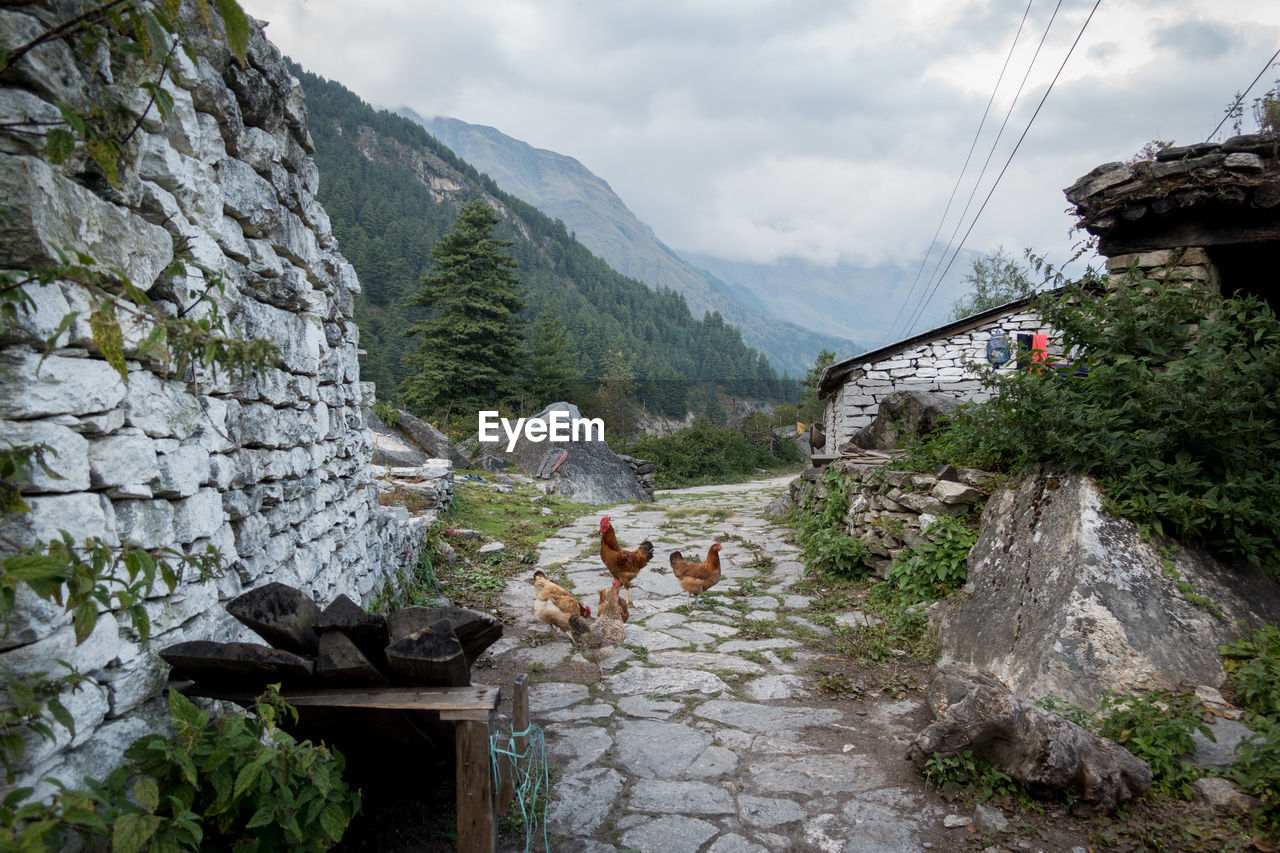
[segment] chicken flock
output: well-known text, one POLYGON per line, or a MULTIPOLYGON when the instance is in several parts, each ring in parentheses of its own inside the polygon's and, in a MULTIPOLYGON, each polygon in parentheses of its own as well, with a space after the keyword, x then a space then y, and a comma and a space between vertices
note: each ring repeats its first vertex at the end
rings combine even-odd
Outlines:
MULTIPOLYGON (((593 620, 590 606, 582 604, 572 593, 555 583, 540 569, 534 572, 533 584, 535 592, 533 610, 536 617, 549 626, 553 637, 560 631, 567 635, 584 658, 595 664, 598 681, 604 677, 601 663, 625 642, 632 583, 654 555, 653 544, 647 540, 631 551, 620 547, 609 515, 600 519, 600 557, 613 579, 612 586, 598 590, 597 614, 593 620)), ((704 562, 690 562, 678 551, 671 553, 669 561, 674 575, 682 588, 696 599, 721 579, 720 552, 722 545, 717 542, 710 546, 704 562)))

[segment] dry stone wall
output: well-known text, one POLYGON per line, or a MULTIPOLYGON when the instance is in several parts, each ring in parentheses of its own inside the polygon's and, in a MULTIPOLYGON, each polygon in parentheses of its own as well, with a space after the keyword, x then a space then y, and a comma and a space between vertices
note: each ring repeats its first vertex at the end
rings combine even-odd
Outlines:
POLYGON ((787 505, 777 507, 777 515, 815 500, 824 501, 831 492, 823 476, 830 471, 842 475, 849 504, 844 519, 846 533, 863 541, 871 555, 863 561, 880 577, 886 576, 895 559, 908 550, 926 544, 925 530, 940 516, 966 516, 986 500, 993 478, 991 474, 973 469, 958 469, 952 479, 943 479, 933 474, 908 471, 885 470, 878 466, 837 459, 824 468, 808 467, 790 484, 787 505))
MULTIPOLYGON (((175 377, 137 354, 141 330, 124 323, 127 383, 96 349, 87 317, 96 297, 70 279, 29 287, 35 306, 0 331, 0 434, 5 445, 48 444, 51 473, 35 470, 23 490, 32 512, 0 520, 0 546, 10 550, 59 536, 195 553, 211 545, 221 551, 226 569, 211 579, 184 577, 172 596, 160 585, 147 605, 154 649, 190 639, 248 639, 221 604, 249 587, 276 580, 301 588, 323 603, 340 593, 366 600, 393 570, 414 560, 422 523, 380 507, 370 471, 371 435, 362 422, 356 326, 352 318, 356 273, 337 250, 327 216, 315 197, 318 181, 300 86, 256 24, 251 26, 247 63, 242 66, 188 3, 183 10, 196 58, 174 50, 178 82, 164 80, 174 108, 164 121, 153 108, 126 146, 116 187, 80 151, 57 167, 45 158, 43 136, 15 129, 14 122, 59 120, 58 100, 86 114, 113 94, 142 112, 146 97, 128 60, 101 51, 86 57, 59 40, 38 46, 0 81, 0 181, 0 269, 18 271, 51 267, 61 251, 84 252, 102 269, 118 269, 168 313, 209 316, 213 304, 241 335, 269 337, 280 349, 279 363, 244 383, 203 370, 175 377), (167 267, 185 252, 192 263, 175 275, 167 267), (63 317, 74 311, 80 316, 60 332, 63 317)), ((55 725, 56 741, 31 741, 17 783, 26 785, 50 775, 75 784, 86 774, 105 775, 131 740, 163 723, 164 664, 136 642, 127 619, 103 611, 89 640, 77 646, 67 613, 21 593, 9 629, 0 640, 0 668, 31 678, 65 660, 88 677, 79 689, 61 697, 75 720, 75 732, 55 725)), ((21 44, 58 22, 49 6, 9 5, 0 10, 0 44, 21 44)))
MULTIPOLYGON (((973 363, 986 363, 986 342, 999 330, 1009 345, 1015 345, 1017 334, 1048 333, 1038 314, 1028 309, 998 316, 978 326, 900 350, 854 369, 828 401, 825 416, 828 449, 841 447, 859 430, 869 425, 874 420, 881 400, 896 391, 911 390, 943 393, 961 400, 984 399, 989 396, 978 375, 969 365, 973 363)), ((1010 361, 1002 370, 1016 370, 1016 362, 1010 361)))

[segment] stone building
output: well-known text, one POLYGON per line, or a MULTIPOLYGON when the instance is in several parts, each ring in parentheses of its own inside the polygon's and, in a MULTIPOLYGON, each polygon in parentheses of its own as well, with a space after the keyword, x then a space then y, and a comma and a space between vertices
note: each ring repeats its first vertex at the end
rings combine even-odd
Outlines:
POLYGON ((1017 346, 1020 340, 1030 350, 1033 334, 1048 334, 1038 314, 1030 307, 1030 297, 1002 305, 830 365, 824 373, 819 386, 819 397, 827 401, 824 417, 827 438, 826 451, 832 454, 856 432, 871 423, 879 409, 880 401, 896 391, 910 390, 936 392, 961 400, 982 399, 989 395, 973 365, 988 363, 988 342, 1003 342, 1011 357, 996 369, 1005 372, 1018 369, 1017 346))
POLYGON ((1251 293, 1266 299, 1274 307, 1280 305, 1275 264, 1280 255, 1280 137, 1272 133, 1236 136, 1221 143, 1208 142, 1163 149, 1153 160, 1128 164, 1114 161, 1097 167, 1064 191, 1075 210, 1080 226, 1098 238, 1098 251, 1109 258, 1108 267, 1114 278, 1135 264, 1142 272, 1159 276, 1175 250, 1182 249, 1177 261, 1183 275, 1224 294, 1251 293))
MULTIPOLYGON (((95 536, 112 549, 124 545, 194 554, 212 546, 221 552, 223 570, 210 578, 182 577, 172 595, 159 581, 144 605, 151 629, 150 649, 139 645, 127 616, 102 608, 86 642, 76 644, 71 615, 19 585, 16 606, 0 639, 0 666, 9 675, 33 681, 65 659, 87 679, 60 697, 75 722, 74 733, 55 723, 52 742, 32 736, 16 769, 19 786, 51 776, 78 785, 84 775, 105 776, 131 740, 165 726, 165 667, 153 650, 186 640, 251 640, 221 604, 245 589, 276 580, 299 587, 324 604, 340 593, 367 600, 394 570, 415 560, 422 526, 379 504, 370 468, 372 439, 364 424, 353 301, 360 282, 337 250, 326 213, 315 198, 319 179, 300 86, 259 27, 251 22, 246 63, 234 59, 216 16, 212 33, 193 3, 180 9, 194 54, 172 50, 175 72, 160 83, 172 102, 165 118, 150 106, 137 62, 100 46, 93 52, 57 39, 38 42, 0 76, 0 268, 16 280, 59 265, 63 252, 93 258, 93 269, 123 273, 163 313, 210 319, 215 303, 229 330, 274 341, 280 353, 274 364, 245 381, 199 369, 177 376, 141 346, 149 328, 122 309, 121 376, 89 319, 104 299, 76 274, 25 287, 33 303, 0 327, 0 448, 47 444, 49 473, 36 466, 20 487, 32 512, 0 516, 0 557, 69 532, 77 544, 95 536), (121 101, 143 119, 124 143, 112 177, 77 144, 63 163, 50 162, 43 128, 61 122, 59 103, 82 115, 121 101)), ((9 5, 0 12, 0 45, 24 45, 58 24, 62 5, 9 5)))

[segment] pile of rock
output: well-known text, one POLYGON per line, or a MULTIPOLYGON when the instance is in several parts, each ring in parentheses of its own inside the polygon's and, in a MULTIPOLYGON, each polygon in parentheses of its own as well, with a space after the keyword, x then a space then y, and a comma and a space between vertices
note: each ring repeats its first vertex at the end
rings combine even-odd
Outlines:
MULTIPOLYGON (((849 534, 862 540, 873 556, 869 563, 878 576, 885 576, 898 554, 928 541, 923 531, 941 515, 962 516, 972 513, 977 505, 985 501, 992 475, 978 470, 945 468, 938 474, 883 470, 878 466, 835 460, 826 469, 808 468, 790 486, 788 499, 791 506, 803 505, 811 494, 824 500, 830 491, 823 479, 823 472, 829 469, 845 475, 850 504, 845 519, 849 534)), ((786 512, 787 506, 780 505, 774 509, 786 512)))
POLYGON ((1206 226, 1212 230, 1244 223, 1272 222, 1280 210, 1280 141, 1275 134, 1252 134, 1233 137, 1222 143, 1207 142, 1163 149, 1153 160, 1134 163, 1112 162, 1098 166, 1064 191, 1068 200, 1076 206, 1080 225, 1099 238, 1099 251, 1107 255, 1179 246, 1219 245, 1223 240, 1205 238, 1206 226))
POLYGON ((618 454, 619 458, 631 468, 641 489, 652 499, 655 490, 656 476, 656 468, 653 462, 636 458, 625 454, 618 454))
POLYGON ((454 492, 454 465, 449 459, 428 459, 421 464, 412 466, 386 467, 375 465, 371 467, 379 493, 407 492, 415 496, 413 514, 428 516, 432 520, 451 505, 454 492))

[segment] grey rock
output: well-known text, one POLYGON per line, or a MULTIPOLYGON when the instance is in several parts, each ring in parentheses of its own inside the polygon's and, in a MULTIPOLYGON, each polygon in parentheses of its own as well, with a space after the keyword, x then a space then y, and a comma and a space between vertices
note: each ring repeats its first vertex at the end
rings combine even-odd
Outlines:
POLYGON ((722 815, 735 813, 733 799, 725 789, 707 783, 674 781, 655 779, 640 779, 633 786, 627 801, 628 808, 634 811, 644 811, 666 814, 722 815))
POLYGON ((613 738, 606 729, 596 726, 555 725, 547 728, 548 740, 552 757, 561 764, 562 773, 575 773, 594 763, 605 755, 613 747, 613 738))
POLYGON ((691 766, 713 742, 711 736, 681 723, 672 723, 641 720, 627 720, 619 723, 616 729, 616 743, 615 757, 621 767, 631 774, 644 778, 677 779, 691 766))
POLYGON ((135 546, 150 549, 160 548, 170 543, 173 535, 174 509, 173 504, 166 500, 136 500, 119 502, 115 507, 115 520, 117 532, 122 542, 135 546))
POLYGON ((0 197, 6 198, 8 214, 0 224, 0 246, 4 246, 2 259, 4 268, 36 268, 57 264, 65 247, 73 247, 94 259, 97 269, 121 269, 134 284, 146 292, 173 257, 173 240, 165 230, 122 207, 103 199, 56 171, 40 157, 10 156, 0 174, 0 197), (67 216, 66 211, 75 211, 76 216, 67 216))
POLYGON ((623 833, 621 840, 623 847, 647 852, 680 853, 695 853, 711 838, 717 834, 717 828, 709 822, 684 816, 668 816, 644 823, 623 833))
POLYGON ((697 693, 712 694, 728 691, 729 686, 713 673, 696 670, 633 667, 610 677, 609 688, 620 695, 664 693, 674 695, 693 692, 697 693))
POLYGON ((618 701, 617 710, 626 716, 654 720, 665 720, 684 707, 683 703, 669 700, 663 701, 655 701, 643 696, 632 695, 623 697, 618 701))
MULTIPOLYGON (((522 433, 511 451, 506 451, 507 439, 500 428, 498 441, 480 442, 484 452, 490 456, 508 458, 529 474, 535 473, 548 452, 554 449, 567 450, 568 456, 552 476, 551 483, 554 493, 579 502, 605 504, 650 501, 650 497, 639 484, 632 469, 602 441, 586 441, 581 434, 578 441, 554 442, 549 440, 537 442, 527 440, 522 433)), ((572 404, 561 402, 550 405, 530 419, 549 423, 553 412, 559 412, 571 419, 581 419, 581 412, 572 404)))
POLYGON ((1221 686, 1225 678, 1217 647, 1240 638, 1248 625, 1257 626, 1280 619, 1280 586, 1254 568, 1225 566, 1189 548, 1178 548, 1171 556, 1173 572, 1222 610, 1222 619, 1182 598, 1156 544, 1144 540, 1133 523, 1104 516, 1100 486, 1086 477, 1041 470, 991 496, 984 511, 982 532, 969 556, 968 595, 942 617, 940 631, 944 659, 989 671, 1020 695, 1035 699, 1052 694, 1091 707, 1104 689, 1124 693, 1139 689, 1176 689, 1182 684, 1221 686))
POLYGON ((974 821, 978 829, 985 834, 997 834, 1006 830, 1009 825, 1009 821, 999 809, 990 805, 979 803, 974 806, 974 821))
POLYGON ((73 492, 87 490, 90 484, 89 444, 82 436, 65 426, 47 421, 0 421, 1 442, 7 447, 46 445, 51 449, 41 454, 40 460, 32 465, 24 478, 14 480, 24 493, 73 492))
POLYGON ((734 751, 718 746, 709 746, 687 769, 685 775, 694 778, 718 778, 734 772, 738 765, 738 756, 734 751))
POLYGON ((945 828, 956 828, 971 825, 974 821, 970 818, 954 814, 949 814, 944 817, 943 824, 945 828))
POLYGON ((574 836, 590 835, 601 827, 612 808, 614 801, 622 791, 624 779, 618 772, 610 768, 592 768, 583 771, 562 776, 556 786, 552 800, 549 805, 547 819, 548 825, 553 831, 574 836))
POLYGON ((587 697, 589 690, 586 685, 551 682, 533 684, 530 690, 530 710, 533 714, 564 708, 582 701, 587 697))
POLYGON ((937 667, 926 694, 937 718, 914 739, 906 754, 922 773, 930 757, 950 757, 968 749, 1033 790, 1067 792, 1078 798, 1075 809, 1106 814, 1148 790, 1153 776, 1148 765, 1114 742, 1098 736, 1011 693, 1005 685, 985 674, 951 664, 937 667))
POLYGON ((25 381, 0 383, 0 418, 23 420, 31 418, 67 414, 79 415, 104 412, 113 409, 124 400, 126 389, 118 373, 105 362, 93 359, 69 358, 51 355, 43 359, 35 353, 8 350, 0 354, 0 375, 27 377, 25 381))
POLYGON ((743 822, 756 827, 769 828, 802 820, 806 817, 806 812, 797 802, 787 799, 759 797, 743 794, 738 797, 739 813, 743 822))
POLYGON ((1257 733, 1241 722, 1214 716, 1209 724, 1214 740, 1210 741, 1207 737, 1197 730, 1192 732, 1194 750, 1187 760, 1195 766, 1208 769, 1224 769, 1234 763, 1236 748, 1243 742, 1260 737, 1257 733))
POLYGON ((758 759, 750 761, 747 768, 756 787, 773 793, 792 794, 810 797, 822 797, 858 793, 884 785, 884 776, 871 767, 868 759, 854 755, 812 755, 808 756, 758 759))
POLYGON ((134 429, 91 440, 89 446, 90 480, 93 487, 98 489, 133 484, 148 484, 159 475, 159 468, 154 442, 139 430, 134 429))
POLYGON ((709 849, 707 853, 769 853, 769 848, 752 842, 740 835, 733 833, 719 836, 709 849))
POLYGON ((1261 158, 1257 154, 1242 152, 1236 152, 1227 155, 1222 165, 1228 169, 1241 172, 1261 172, 1264 168, 1264 164, 1261 158))
POLYGON ((697 716, 740 729, 765 734, 773 733, 780 729, 793 729, 827 724, 841 719, 841 714, 838 710, 797 707, 793 708, 758 704, 724 699, 713 699, 698 706, 694 712, 697 716))
POLYGON ((1246 812, 1261 808, 1261 802, 1258 798, 1245 794, 1232 781, 1219 777, 1205 777, 1192 782, 1192 799, 1197 802, 1207 803, 1215 808, 1235 812, 1246 812))
POLYGON ((914 438, 931 432, 945 415, 958 404, 954 397, 921 391, 896 391, 881 400, 876 417, 872 424, 856 433, 850 440, 849 445, 869 449, 892 449, 914 438))

